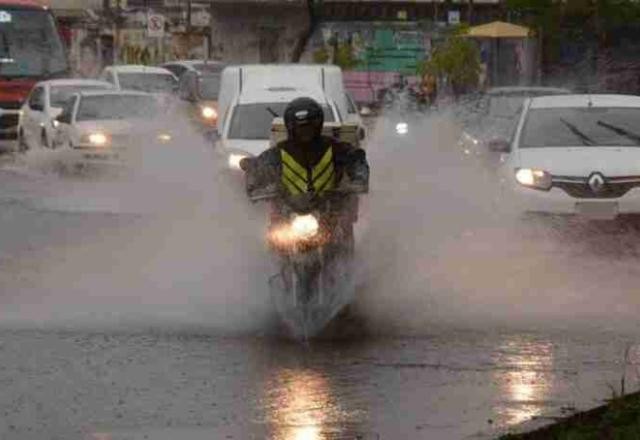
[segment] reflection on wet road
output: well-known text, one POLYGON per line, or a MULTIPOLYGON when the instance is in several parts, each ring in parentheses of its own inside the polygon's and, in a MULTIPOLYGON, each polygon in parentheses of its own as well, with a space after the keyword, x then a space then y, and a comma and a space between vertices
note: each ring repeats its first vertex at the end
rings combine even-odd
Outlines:
POLYGON ((513 338, 507 342, 496 351, 496 362, 504 365, 504 369, 495 374, 495 379, 501 386, 503 394, 510 404, 504 409, 505 423, 509 425, 516 425, 542 415, 543 406, 553 385, 553 344, 546 342, 532 342, 522 338, 513 338))
POLYGON ((240 339, 201 335, 123 334, 93 334, 69 332, 4 332, 0 334, 3 362, 0 373, 3 392, 0 398, 0 431, 7 440, 30 438, 100 438, 93 435, 100 433, 113 440, 180 438, 186 440, 207 438, 300 440, 369 439, 444 439, 481 438, 535 417, 556 416, 573 407, 583 408, 598 404, 617 385, 626 366, 628 387, 635 387, 638 358, 632 357, 624 364, 624 350, 634 340, 612 335, 542 335, 508 332, 434 330, 428 337, 405 339, 360 339, 347 342, 315 344, 308 348, 269 339, 240 339))

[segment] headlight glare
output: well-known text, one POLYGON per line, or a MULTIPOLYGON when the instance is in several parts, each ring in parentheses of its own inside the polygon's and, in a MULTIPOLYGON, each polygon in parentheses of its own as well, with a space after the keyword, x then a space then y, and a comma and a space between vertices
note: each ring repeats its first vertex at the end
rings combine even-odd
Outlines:
POLYGON ((172 136, 170 134, 166 133, 162 133, 158 135, 158 139, 160 142, 165 143, 169 142, 172 140, 172 136))
POLYGON ((203 118, 208 119, 216 119, 218 115, 216 111, 213 107, 206 106, 201 108, 201 114, 203 118))
POLYGON ((108 141, 109 141, 108 137, 103 133, 92 133, 88 135, 88 139, 89 143, 95 146, 99 146, 99 147, 107 145, 108 141))
POLYGON ((552 180, 551 175, 547 172, 542 170, 526 168, 521 168, 516 170, 515 176, 518 183, 522 185, 527 187, 531 187, 544 190, 549 190, 552 185, 552 180))
POLYGON ((319 229, 319 223, 317 219, 314 215, 308 214, 310 215, 302 215, 294 217, 294 218, 291 224, 291 229, 294 234, 298 237, 302 239, 309 239, 314 237, 318 233, 319 229))
POLYGON ((233 153, 231 153, 228 158, 228 164, 231 169, 240 170, 240 163, 242 159, 249 157, 247 154, 233 153))

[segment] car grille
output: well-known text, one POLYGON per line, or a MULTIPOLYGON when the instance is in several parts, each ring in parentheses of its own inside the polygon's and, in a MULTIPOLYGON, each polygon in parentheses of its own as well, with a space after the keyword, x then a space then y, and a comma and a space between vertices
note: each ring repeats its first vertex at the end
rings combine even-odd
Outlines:
POLYGON ((10 110, 17 110, 21 108, 22 104, 21 102, 15 101, 0 101, 0 107, 1 109, 10 110))
POLYGON ((17 114, 2 114, 4 115, 0 115, 0 129, 4 130, 12 128, 17 127, 17 126, 19 122, 19 115, 17 114))
POLYGON ((629 191, 635 187, 640 187, 640 176, 628 177, 605 178, 605 184, 598 192, 594 192, 589 185, 587 178, 577 177, 567 177, 553 176, 553 186, 563 190, 572 197, 577 198, 586 198, 609 199, 618 198, 623 196, 629 191))

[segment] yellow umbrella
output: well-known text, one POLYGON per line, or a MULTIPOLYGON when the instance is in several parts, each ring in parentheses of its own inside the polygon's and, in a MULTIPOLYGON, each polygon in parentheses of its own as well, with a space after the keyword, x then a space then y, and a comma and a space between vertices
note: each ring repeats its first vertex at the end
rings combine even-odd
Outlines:
POLYGON ((470 37, 481 38, 492 38, 496 39, 501 38, 526 38, 530 37, 532 32, 529 28, 505 22, 496 21, 491 23, 472 27, 468 30, 466 35, 470 37))

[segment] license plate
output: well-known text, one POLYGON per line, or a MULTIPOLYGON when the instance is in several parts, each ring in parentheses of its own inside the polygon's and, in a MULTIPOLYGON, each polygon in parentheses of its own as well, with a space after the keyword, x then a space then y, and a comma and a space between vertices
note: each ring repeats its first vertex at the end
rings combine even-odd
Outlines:
POLYGON ((576 213, 587 218, 598 219, 614 219, 618 214, 618 202, 577 202, 575 206, 576 213))
POLYGON ((85 159, 100 160, 111 160, 118 159, 120 155, 116 154, 94 154, 88 153, 83 155, 85 159))

